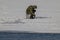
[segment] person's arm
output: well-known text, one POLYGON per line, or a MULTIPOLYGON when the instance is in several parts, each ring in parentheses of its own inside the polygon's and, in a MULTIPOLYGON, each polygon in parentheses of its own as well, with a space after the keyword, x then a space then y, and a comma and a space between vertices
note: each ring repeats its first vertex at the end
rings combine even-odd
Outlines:
POLYGON ((37 10, 33 10, 31 7, 30 9, 30 13, 31 15, 35 15, 35 12, 33 12, 37 10))

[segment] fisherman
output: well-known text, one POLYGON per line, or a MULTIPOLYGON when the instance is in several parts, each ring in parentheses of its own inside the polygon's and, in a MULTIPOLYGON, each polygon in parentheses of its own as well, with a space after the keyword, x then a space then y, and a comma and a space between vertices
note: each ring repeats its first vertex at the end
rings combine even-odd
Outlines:
MULTIPOLYGON (((28 6, 28 8, 26 9, 26 16, 28 15, 30 15, 29 19, 34 19, 36 15, 35 15, 36 10, 35 9, 37 9, 37 6, 36 5, 30 5, 30 6, 28 6)), ((27 18, 27 17, 26 18, 27 18)))

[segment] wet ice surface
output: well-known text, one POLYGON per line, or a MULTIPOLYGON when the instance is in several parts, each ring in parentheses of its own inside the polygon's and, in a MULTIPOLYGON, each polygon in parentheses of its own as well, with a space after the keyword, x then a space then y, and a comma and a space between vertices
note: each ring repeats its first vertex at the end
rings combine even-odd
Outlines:
POLYGON ((60 33, 34 33, 24 32, 12 31, 0 31, 0 40, 60 40, 60 33))

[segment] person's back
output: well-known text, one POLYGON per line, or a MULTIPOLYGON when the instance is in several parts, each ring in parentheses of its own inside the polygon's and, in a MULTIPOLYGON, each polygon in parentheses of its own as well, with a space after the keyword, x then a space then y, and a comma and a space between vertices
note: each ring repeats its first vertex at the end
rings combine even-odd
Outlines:
POLYGON ((34 10, 38 7, 35 5, 31 5, 27 7, 29 8, 26 9, 26 18, 29 19, 34 19, 35 18, 35 14, 36 10, 34 10), (30 17, 29 18, 29 16, 30 16, 30 17))

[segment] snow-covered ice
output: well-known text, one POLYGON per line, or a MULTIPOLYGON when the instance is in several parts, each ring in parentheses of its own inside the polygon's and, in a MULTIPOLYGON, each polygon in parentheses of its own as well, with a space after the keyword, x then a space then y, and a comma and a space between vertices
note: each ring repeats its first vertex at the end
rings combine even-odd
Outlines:
POLYGON ((0 22, 0 25, 1 27, 0 27, 0 31, 5 31, 8 30, 9 31, 11 30, 12 31, 13 30, 14 31, 15 30, 15 31, 30 31, 30 32, 59 32, 58 30, 60 30, 59 27, 57 26, 56 21, 51 18, 42 18, 42 19, 8 19, 8 21, 6 21, 5 20, 0 22), (57 29, 58 29, 58 30, 57 29), (55 30, 56 30, 56 31, 55 30))

